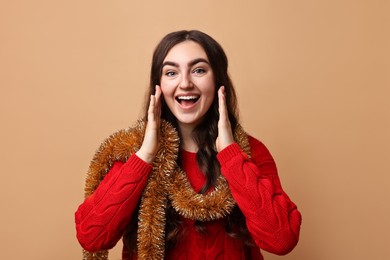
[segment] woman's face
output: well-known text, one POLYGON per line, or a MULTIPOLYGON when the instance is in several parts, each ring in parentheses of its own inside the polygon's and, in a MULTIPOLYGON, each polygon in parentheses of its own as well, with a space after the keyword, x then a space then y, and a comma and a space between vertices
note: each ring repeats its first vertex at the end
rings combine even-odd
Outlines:
POLYGON ((215 94, 214 75, 205 52, 203 48, 198 43, 191 41, 184 41, 174 46, 168 53, 163 62, 161 80, 160 84, 163 96, 168 107, 173 114, 177 119, 179 127, 184 126, 194 127, 200 123, 213 102, 215 94))

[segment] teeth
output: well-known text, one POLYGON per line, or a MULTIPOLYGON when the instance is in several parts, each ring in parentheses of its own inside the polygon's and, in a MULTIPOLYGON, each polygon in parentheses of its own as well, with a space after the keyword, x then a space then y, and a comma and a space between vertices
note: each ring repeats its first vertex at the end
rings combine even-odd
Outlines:
POLYGON ((177 99, 182 100, 189 100, 196 99, 199 97, 195 96, 179 96, 181 97, 177 97, 177 99))

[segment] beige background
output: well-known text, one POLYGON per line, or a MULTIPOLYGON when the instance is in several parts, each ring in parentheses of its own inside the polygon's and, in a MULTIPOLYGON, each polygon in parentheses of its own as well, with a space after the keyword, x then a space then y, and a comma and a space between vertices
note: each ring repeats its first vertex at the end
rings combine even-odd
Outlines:
MULTIPOLYGON (((390 177, 390 101, 390 1, 337 0, 325 1, 298 0, 242 1, 203 0, 193 1, 61 1, 21 1, 0 2, 0 41, 1 133, 0 137, 1 183, 0 246, 2 259, 81 259, 80 248, 76 241, 73 214, 82 200, 85 173, 93 153, 103 139, 116 130, 129 126, 138 118, 148 80, 151 55, 156 44, 167 32, 180 29, 200 29, 210 34, 222 44, 230 59, 230 71, 238 92, 242 123, 248 132, 264 141, 275 157, 285 190, 298 205, 303 215, 300 243, 292 253, 283 257, 266 255, 266 260, 279 259, 301 260, 390 259, 390 177)), ((112 253, 110 259, 120 259, 120 250, 118 246, 112 253)))

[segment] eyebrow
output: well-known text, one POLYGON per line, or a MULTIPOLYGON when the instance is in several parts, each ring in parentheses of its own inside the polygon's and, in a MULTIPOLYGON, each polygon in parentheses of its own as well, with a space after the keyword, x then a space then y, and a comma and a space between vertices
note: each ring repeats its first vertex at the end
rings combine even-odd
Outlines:
MULTIPOLYGON (((198 58, 196 59, 195 59, 189 62, 188 64, 190 67, 198 63, 203 62, 208 64, 209 66, 210 64, 206 59, 202 58, 198 58)), ((162 68, 163 67, 167 65, 173 66, 175 67, 179 67, 179 64, 171 61, 166 61, 162 64, 162 68)))

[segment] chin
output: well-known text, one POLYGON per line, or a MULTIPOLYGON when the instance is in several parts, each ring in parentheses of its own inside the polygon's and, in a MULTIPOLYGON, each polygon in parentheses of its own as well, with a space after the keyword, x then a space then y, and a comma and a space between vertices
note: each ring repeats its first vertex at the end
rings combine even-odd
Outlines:
POLYGON ((176 117, 178 123, 184 125, 189 125, 194 126, 194 127, 198 125, 201 121, 200 119, 194 119, 184 118, 176 117))

